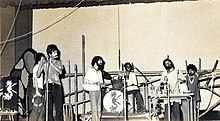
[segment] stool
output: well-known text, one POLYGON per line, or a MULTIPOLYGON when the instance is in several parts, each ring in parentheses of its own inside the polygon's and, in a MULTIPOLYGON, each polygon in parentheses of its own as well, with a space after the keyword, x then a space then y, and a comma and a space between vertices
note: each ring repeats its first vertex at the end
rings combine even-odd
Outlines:
POLYGON ((14 121, 14 117, 13 116, 17 114, 17 111, 0 111, 0 120, 2 121, 2 116, 8 116, 8 120, 13 121, 14 121))

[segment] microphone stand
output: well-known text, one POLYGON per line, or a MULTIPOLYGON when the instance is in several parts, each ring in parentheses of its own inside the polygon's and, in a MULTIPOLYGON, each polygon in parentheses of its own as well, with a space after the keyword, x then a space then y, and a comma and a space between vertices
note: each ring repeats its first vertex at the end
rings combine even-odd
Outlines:
POLYGON ((46 99, 45 97, 46 103, 46 110, 45 108, 46 114, 46 121, 48 121, 48 106, 49 106, 48 102, 49 104, 48 99, 49 99, 48 96, 49 92, 48 87, 48 79, 49 73, 50 61, 50 57, 48 60, 49 62, 47 64, 48 68, 47 66, 47 74, 46 78, 47 76, 46 81, 46 97, 45 95, 46 99))
POLYGON ((133 65, 134 69, 136 69, 145 79, 145 81, 144 92, 146 96, 143 97, 145 97, 144 101, 148 101, 144 103, 146 104, 144 105, 146 105, 148 110, 149 110, 150 107, 148 98, 149 94, 148 84, 151 84, 152 87, 153 85, 146 77, 138 68, 133 65), (147 99, 145 98, 147 97, 147 99))
POLYGON ((146 85, 151 84, 152 87, 153 85, 146 77, 138 68, 134 66, 134 70, 135 69, 144 77, 146 81, 146 85))
POLYGON ((167 91, 168 105, 168 121, 171 121, 171 116, 170 118, 171 114, 171 110, 170 99, 170 86, 167 82, 166 87, 167 87, 167 91))
MULTIPOLYGON (((127 97, 126 92, 126 75, 125 75, 124 76, 124 83, 123 81, 124 85, 123 84, 124 88, 123 90, 124 92, 124 121, 128 120, 127 119, 127 100, 126 95, 127 97)), ((125 73, 124 71, 124 75, 125 73)))

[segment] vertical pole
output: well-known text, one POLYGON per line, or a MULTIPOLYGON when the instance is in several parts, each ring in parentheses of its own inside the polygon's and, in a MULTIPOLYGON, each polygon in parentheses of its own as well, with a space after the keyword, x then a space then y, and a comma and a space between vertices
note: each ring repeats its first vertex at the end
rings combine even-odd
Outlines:
POLYGON ((50 58, 48 58, 47 68, 46 75, 46 100, 45 98, 46 102, 46 110, 45 108, 46 112, 46 121, 48 121, 48 114, 49 106, 48 108, 49 104, 48 105, 49 101, 48 103, 49 100, 49 96, 48 98, 49 93, 48 86, 49 85, 48 82, 49 71, 50 63, 50 58))
POLYGON ((167 91, 168 105, 168 121, 171 121, 171 111, 170 98, 170 86, 171 85, 167 84, 167 91))
MULTIPOLYGON (((200 110, 200 102, 198 102, 198 105, 196 104, 196 102, 194 103, 194 110, 198 111, 194 114, 195 115, 195 121, 199 121, 199 118, 197 118, 199 116, 199 110, 200 110), (196 115, 195 114, 196 114, 196 115)), ((201 71, 201 58, 199 58, 199 66, 198 66, 198 70, 201 71)), ((199 86, 200 86, 200 83, 199 83, 199 86)), ((199 90, 200 90, 200 87, 199 90)))
MULTIPOLYGON (((68 116, 69 121, 70 120, 72 116, 72 112, 71 99, 71 94, 70 96, 71 90, 71 77, 70 76, 68 77, 69 83, 69 95, 68 96, 69 100, 69 104, 65 106, 68 106, 65 108, 69 107, 68 108, 66 112, 68 113, 66 113, 68 116)), ((69 61, 68 59, 68 67, 69 75, 71 72, 70 59, 69 61)))
MULTIPOLYGON (((75 63, 74 68, 74 83, 75 81, 74 87, 75 91, 74 89, 75 95, 75 103, 79 102, 78 101, 78 87, 77 74, 77 66, 75 63)), ((76 104, 75 107, 75 120, 78 121, 78 104, 76 104)))
POLYGON ((199 61, 198 70, 201 71, 201 58, 199 58, 199 61))
POLYGON ((186 59, 185 61, 185 65, 187 69, 188 64, 186 59))
POLYGON ((119 53, 118 57, 119 63, 118 62, 119 66, 119 71, 121 67, 120 68, 121 64, 121 56, 120 45, 121 47, 120 38, 120 15, 119 4, 118 7, 118 55, 119 53))
MULTIPOLYGON (((29 99, 27 94, 25 95, 26 101, 26 112, 25 110, 26 116, 26 121, 29 121, 29 104, 28 99, 29 99)), ((4 99, 3 100, 4 102, 4 99)), ((4 104, 4 103, 3 102, 3 104, 4 104)), ((3 105, 3 107, 4 107, 4 106, 3 105)))
MULTIPOLYGON (((71 77, 70 76, 68 77, 69 83, 69 95, 68 96, 69 100, 69 104, 71 104, 71 95, 70 97, 71 89, 71 77)), ((69 72, 70 75, 70 69, 71 71, 70 67, 71 69, 70 64, 70 60, 68 60, 68 64, 69 72)))
MULTIPOLYGON (((144 105, 146 109, 148 109, 147 106, 147 101, 148 103, 146 96, 147 98, 146 89, 146 85, 144 85, 143 88, 143 93, 144 97, 143 95, 144 101, 144 105)), ((145 81, 146 81, 146 80, 145 79, 145 81)), ((146 84, 147 84, 147 83, 146 82, 146 84)))
POLYGON ((150 108, 149 103, 149 98, 148 100, 149 96, 149 85, 147 80, 145 78, 146 85, 144 85, 144 90, 145 102, 145 106, 148 111, 149 111, 150 108))
POLYGON ((126 78, 124 78, 124 91, 123 89, 124 93, 124 121, 127 121, 127 100, 126 95, 127 97, 126 92, 126 78))
MULTIPOLYGON (((85 70, 85 35, 82 35, 82 79, 84 82, 85 70)), ((85 108, 85 103, 83 103, 82 110, 82 114, 85 114, 85 110, 86 106, 85 108)), ((82 97, 84 101, 86 98, 86 93, 87 92, 83 91, 83 97, 82 97)))

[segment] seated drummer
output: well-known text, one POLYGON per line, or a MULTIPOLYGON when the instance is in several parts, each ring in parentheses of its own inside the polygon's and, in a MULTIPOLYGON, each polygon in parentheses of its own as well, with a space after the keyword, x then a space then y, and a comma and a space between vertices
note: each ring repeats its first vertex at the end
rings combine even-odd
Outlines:
POLYGON ((128 62, 127 61, 124 65, 125 71, 125 77, 127 85, 127 94, 131 94, 135 97, 137 105, 137 112, 144 112, 145 110, 143 98, 140 92, 140 90, 138 86, 138 83, 136 75, 134 72, 134 69, 132 65, 128 62))

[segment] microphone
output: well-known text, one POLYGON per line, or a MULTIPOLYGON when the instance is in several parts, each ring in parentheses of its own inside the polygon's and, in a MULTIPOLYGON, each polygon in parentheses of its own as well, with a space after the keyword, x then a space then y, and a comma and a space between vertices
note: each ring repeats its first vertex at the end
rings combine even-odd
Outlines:
POLYGON ((134 65, 133 63, 131 64, 133 69, 137 69, 134 65))

